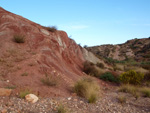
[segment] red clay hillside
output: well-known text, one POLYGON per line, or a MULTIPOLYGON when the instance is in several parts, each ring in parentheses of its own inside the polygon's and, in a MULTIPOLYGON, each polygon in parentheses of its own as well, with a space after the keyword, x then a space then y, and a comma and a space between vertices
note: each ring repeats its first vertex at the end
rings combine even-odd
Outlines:
POLYGON ((83 75, 82 69, 82 65, 84 61, 83 55, 79 46, 73 40, 68 38, 66 32, 57 30, 53 28, 44 27, 20 16, 11 13, 7 11, 0 7, 0 87, 14 87, 13 94, 17 94, 20 90, 27 89, 31 90, 36 93, 42 96, 65 96, 70 94, 69 89, 73 82, 77 80, 83 75), (51 84, 57 86, 51 87, 46 86, 48 85, 44 85, 46 78, 50 77, 56 80, 57 84, 51 84))

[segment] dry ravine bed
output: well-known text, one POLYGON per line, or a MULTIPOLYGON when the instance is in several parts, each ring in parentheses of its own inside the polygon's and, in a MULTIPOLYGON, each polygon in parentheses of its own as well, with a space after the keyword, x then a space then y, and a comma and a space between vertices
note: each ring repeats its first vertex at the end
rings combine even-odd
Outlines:
POLYGON ((104 89, 103 93, 100 97, 96 103, 92 104, 88 103, 85 99, 75 96, 68 97, 64 97, 44 98, 39 98, 39 101, 35 103, 31 103, 26 101, 25 99, 21 99, 16 97, 0 97, 0 112, 3 113, 58 113, 58 108, 60 105, 64 106, 64 108, 66 111, 66 113, 150 113, 150 98, 142 97, 140 97, 137 99, 131 95, 126 93, 118 92, 117 88, 115 87, 114 87, 110 89, 104 89), (127 99, 123 100, 117 99, 121 97, 125 97, 127 99))

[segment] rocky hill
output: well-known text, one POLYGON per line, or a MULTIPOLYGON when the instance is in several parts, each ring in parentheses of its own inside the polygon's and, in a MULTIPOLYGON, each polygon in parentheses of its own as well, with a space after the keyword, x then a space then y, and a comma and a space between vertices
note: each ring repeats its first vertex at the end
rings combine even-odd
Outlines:
POLYGON ((54 96, 59 95, 63 96, 68 94, 68 89, 72 84, 75 81, 80 78, 80 76, 84 75, 82 71, 82 65, 85 60, 82 53, 81 49, 74 40, 68 38, 67 32, 57 30, 54 28, 46 27, 42 26, 22 17, 7 11, 0 7, 0 87, 15 87, 14 92, 19 92, 19 90, 27 88, 39 93, 43 96, 50 95, 54 96), (49 78, 55 78, 58 83, 55 87, 49 87, 45 85, 41 82, 49 78), (21 42, 17 37, 23 39, 21 42))
POLYGON ((140 39, 136 39, 130 40, 122 44, 112 45, 103 45, 91 47, 85 48, 95 54, 96 56, 106 58, 110 58, 121 61, 121 60, 132 59, 136 60, 137 61, 150 61, 150 38, 144 38, 140 39))

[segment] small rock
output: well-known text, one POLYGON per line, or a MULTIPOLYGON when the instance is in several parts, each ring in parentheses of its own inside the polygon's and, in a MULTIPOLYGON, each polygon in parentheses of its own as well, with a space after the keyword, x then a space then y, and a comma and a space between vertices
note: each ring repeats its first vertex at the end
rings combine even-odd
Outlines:
POLYGON ((36 95, 32 94, 29 94, 25 96, 25 99, 29 102, 34 103, 38 101, 38 97, 36 95))
POLYGON ((75 99, 73 101, 77 102, 79 100, 75 99))
POLYGON ((8 80, 5 82, 9 83, 11 81, 8 80))
POLYGON ((10 96, 10 95, 12 91, 12 89, 10 89, 0 88, 0 96, 10 96))
POLYGON ((71 100, 71 97, 69 97, 68 100, 71 100))
POLYGON ((80 101, 80 103, 85 103, 82 101, 80 101))
POLYGON ((7 113, 7 111, 8 110, 4 109, 0 112, 3 113, 7 113))

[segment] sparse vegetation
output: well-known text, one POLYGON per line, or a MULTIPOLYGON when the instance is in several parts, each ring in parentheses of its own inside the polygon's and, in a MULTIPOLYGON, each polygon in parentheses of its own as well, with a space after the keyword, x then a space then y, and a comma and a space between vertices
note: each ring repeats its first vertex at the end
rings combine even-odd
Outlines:
POLYGON ((16 86, 14 85, 5 87, 7 89, 16 89, 16 86))
POLYGON ((96 66, 98 66, 100 68, 104 69, 105 67, 103 63, 97 63, 96 66))
POLYGON ((83 71, 87 74, 97 77, 101 74, 100 73, 99 71, 94 64, 88 61, 86 61, 85 63, 84 61, 84 66, 83 71))
POLYGON ((122 85, 119 89, 120 92, 123 92, 132 94, 133 96, 137 96, 137 91, 138 93, 139 88, 135 86, 127 84, 128 85, 122 85))
POLYGON ((99 85, 91 78, 82 78, 82 79, 76 82, 74 86, 74 90, 77 95, 83 97, 87 99, 89 103, 95 103, 98 98, 98 93, 100 89, 99 90, 99 85))
POLYGON ((150 99, 150 88, 144 87, 146 88, 142 88, 141 90, 141 94, 142 93, 144 97, 149 97, 150 99))
POLYGON ((60 113, 66 113, 67 111, 65 107, 61 104, 60 104, 57 109, 57 112, 60 113))
POLYGON ((41 79, 41 82, 45 85, 50 86, 54 86, 58 85, 58 81, 56 77, 52 76, 46 74, 45 77, 46 78, 41 79))
POLYGON ((119 103, 122 103, 120 104, 126 103, 126 97, 124 96, 119 96, 117 99, 119 103))
POLYGON ((123 83, 128 84, 135 84, 133 85, 141 84, 142 79, 143 81, 144 75, 144 74, 139 72, 133 71, 135 70, 130 70, 130 71, 122 73, 120 76, 120 79, 123 83))
POLYGON ((150 99, 150 88, 146 87, 141 87, 129 85, 124 85, 120 87, 119 90, 119 91, 132 94, 136 99, 140 96, 149 97, 150 99))
POLYGON ((53 32, 57 31, 57 27, 55 26, 50 26, 52 27, 48 26, 50 27, 44 27, 45 29, 51 32, 53 32))
POLYGON ((13 35, 15 36, 13 37, 15 42, 18 43, 24 43, 25 41, 25 36, 21 34, 15 34, 17 35, 13 35))
POLYGON ((149 81, 150 83, 150 69, 149 72, 145 73, 144 77, 144 81, 149 81))
POLYGON ((20 75, 22 76, 28 76, 28 72, 25 72, 20 75))
POLYGON ((25 96, 31 93, 31 90, 27 89, 24 90, 22 90, 19 94, 20 99, 21 98, 25 98, 25 96))

